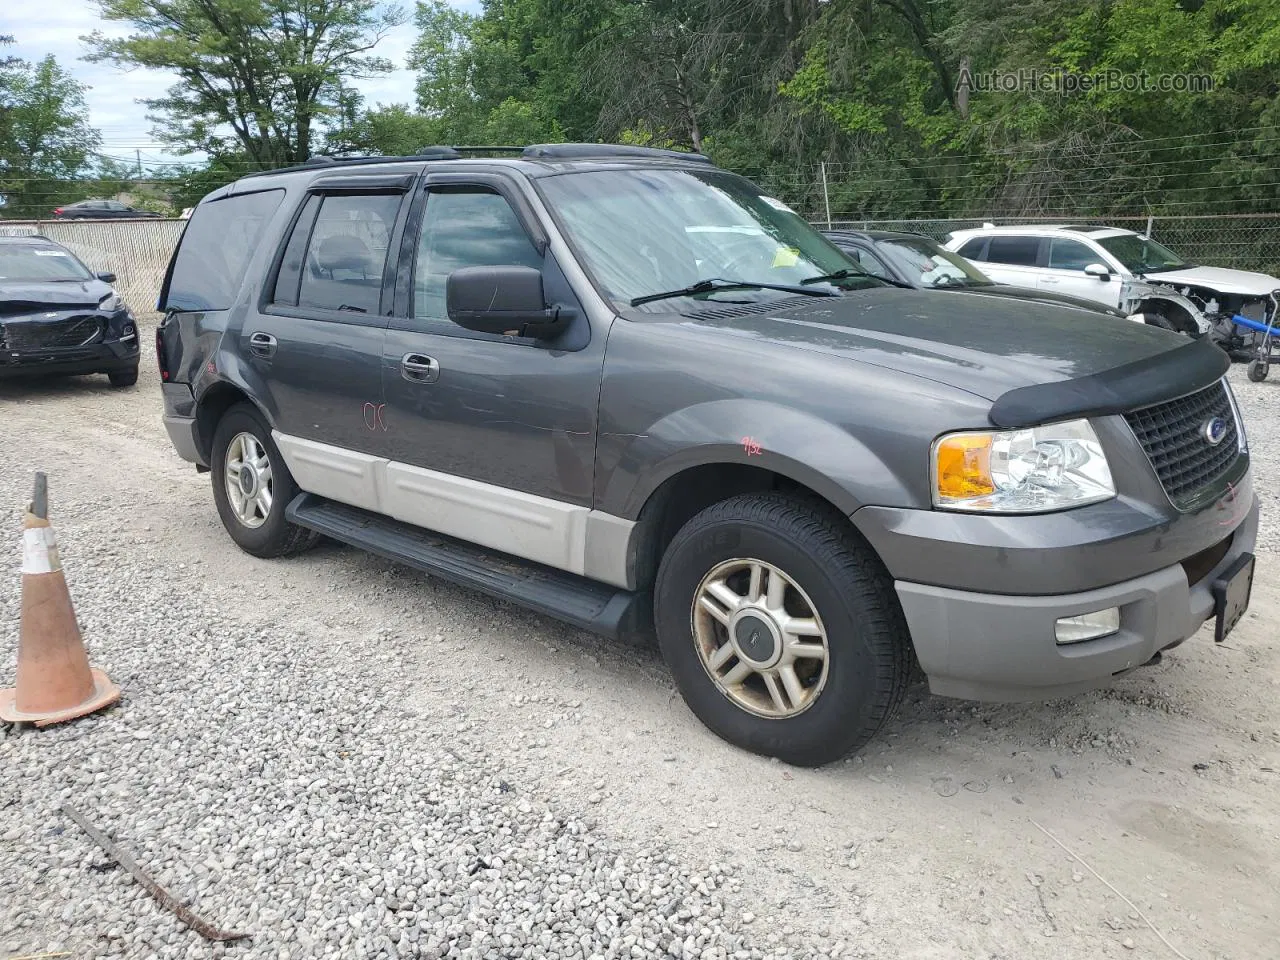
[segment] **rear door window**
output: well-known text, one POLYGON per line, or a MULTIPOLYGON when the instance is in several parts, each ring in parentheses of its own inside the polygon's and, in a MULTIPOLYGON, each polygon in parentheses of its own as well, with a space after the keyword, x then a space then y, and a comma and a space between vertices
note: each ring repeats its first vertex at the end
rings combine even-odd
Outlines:
POLYGON ((284 197, 284 190, 275 189, 231 196, 200 204, 189 220, 174 258, 159 303, 159 310, 194 311, 212 311, 229 309, 233 305, 248 266, 262 240, 265 227, 284 197))
MULTIPOLYGON (((297 306, 313 309, 373 314, 378 312, 390 239, 402 199, 402 193, 384 194, 338 194, 319 197, 319 206, 301 262, 297 306)), ((299 222, 286 253, 280 276, 284 277, 290 266, 290 252, 296 252, 297 231, 308 223, 305 215, 299 222)))
POLYGON ((1011 265, 1033 267, 1037 265, 1037 257, 1040 241, 1038 237, 1000 236, 991 236, 986 258, 988 262, 1011 265))

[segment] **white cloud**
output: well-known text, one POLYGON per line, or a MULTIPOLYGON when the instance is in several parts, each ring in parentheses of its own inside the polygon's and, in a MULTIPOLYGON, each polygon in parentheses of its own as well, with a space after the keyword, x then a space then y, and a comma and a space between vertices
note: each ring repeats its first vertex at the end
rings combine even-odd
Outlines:
MULTIPOLYGON (((14 35, 17 43, 9 52, 29 60, 38 60, 51 53, 63 67, 90 89, 86 92, 91 124, 102 133, 104 154, 131 160, 140 149, 144 163, 165 159, 164 148, 155 142, 143 106, 137 101, 162 96, 175 79, 169 72, 146 70, 123 71, 111 65, 89 63, 81 59, 87 51, 80 38, 98 29, 109 36, 125 36, 129 30, 119 23, 105 23, 99 18, 96 4, 87 0, 43 0, 37 3, 22 3, 17 0, 0 0, 6 6, 0 32, 14 35)), ((413 103, 415 75, 403 66, 416 34, 411 20, 388 35, 374 52, 393 61, 397 69, 389 75, 353 82, 370 104, 413 103)), ((474 12, 480 9, 480 0, 459 0, 453 5, 474 12)))

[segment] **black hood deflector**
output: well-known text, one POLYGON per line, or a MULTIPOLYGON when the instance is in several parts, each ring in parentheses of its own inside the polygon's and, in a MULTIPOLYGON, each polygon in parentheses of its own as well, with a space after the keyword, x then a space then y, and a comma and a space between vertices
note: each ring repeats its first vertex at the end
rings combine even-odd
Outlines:
POLYGON ((1206 338, 1193 341, 1177 348, 1083 377, 1016 388, 1003 394, 994 401, 989 414, 990 422, 997 427, 1008 428, 1028 427, 1066 419, 1121 414, 1200 390, 1221 378, 1231 366, 1227 354, 1206 338))

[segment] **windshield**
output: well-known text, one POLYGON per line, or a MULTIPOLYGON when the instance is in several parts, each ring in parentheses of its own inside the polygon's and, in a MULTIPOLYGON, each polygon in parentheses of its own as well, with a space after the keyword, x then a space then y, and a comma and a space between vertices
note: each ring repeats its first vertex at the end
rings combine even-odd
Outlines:
POLYGON ((1178 269, 1191 265, 1164 246, 1154 241, 1135 234, 1127 234, 1093 239, 1133 274, 1139 274, 1178 269))
POLYGON ((924 238, 895 238, 876 240, 877 248, 893 259, 896 265, 905 272, 911 281, 925 287, 988 285, 992 282, 971 264, 959 256, 924 238))
POLYGON ((52 246, 21 243, 17 244, 0 244, 0 282, 28 282, 79 281, 90 279, 92 275, 73 257, 65 250, 52 246))
MULTIPOLYGON (((540 179, 539 185, 596 282, 609 298, 620 303, 657 293, 678 290, 708 279, 795 285, 814 277, 851 270, 849 259, 780 201, 762 195, 749 181, 723 171, 671 169, 577 172, 540 179)), ((647 305, 646 310, 671 311, 685 300, 713 297, 745 302, 795 295, 784 290, 707 291, 647 305)), ((852 270, 852 276, 831 281, 830 286, 852 289, 884 285, 872 276, 852 270)))

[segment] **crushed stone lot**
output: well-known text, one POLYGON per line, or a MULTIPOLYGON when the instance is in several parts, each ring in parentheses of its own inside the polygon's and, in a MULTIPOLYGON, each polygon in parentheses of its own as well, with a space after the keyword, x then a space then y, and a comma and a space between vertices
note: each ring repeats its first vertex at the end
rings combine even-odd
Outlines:
POLYGON ((240 552, 220 527, 205 476, 178 459, 164 434, 154 365, 145 357, 140 385, 113 391, 102 377, 0 386, 0 537, 11 537, 11 561, 0 573, 0 686, 13 681, 20 611, 18 533, 34 470, 50 473, 50 512, 91 659, 123 689, 123 701, 98 715, 44 730, 0 727, 0 959, 49 953, 77 957, 565 957, 1166 958, 1275 960, 1280 950, 1280 664, 1277 541, 1280 501, 1280 379, 1252 385, 1239 365, 1230 374, 1248 426, 1263 514, 1252 608, 1226 643, 1215 648, 1210 629, 1108 690, 1046 704, 983 705, 932 697, 917 685, 897 718, 861 755, 819 770, 796 769, 736 751, 706 732, 683 705, 655 650, 625 648, 330 542, 291 560, 261 561, 240 552), (82 812, 200 917, 252 939, 213 945, 182 925, 59 810, 67 804, 82 812))

